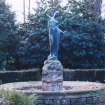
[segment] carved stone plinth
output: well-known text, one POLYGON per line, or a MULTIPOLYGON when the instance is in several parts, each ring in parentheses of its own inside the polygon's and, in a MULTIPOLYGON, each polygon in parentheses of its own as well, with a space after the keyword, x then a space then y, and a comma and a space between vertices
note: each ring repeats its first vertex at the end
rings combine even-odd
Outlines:
POLYGON ((43 91, 61 91, 62 90, 63 80, 63 67, 60 61, 58 60, 49 60, 45 61, 43 68, 42 75, 42 87, 43 91))

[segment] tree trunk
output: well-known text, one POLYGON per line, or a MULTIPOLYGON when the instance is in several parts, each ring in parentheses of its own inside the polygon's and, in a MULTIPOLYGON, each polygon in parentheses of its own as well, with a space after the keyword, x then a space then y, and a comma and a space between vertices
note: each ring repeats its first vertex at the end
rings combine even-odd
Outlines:
POLYGON ((23 0, 23 11, 24 23, 26 22, 26 15, 25 4, 26 6, 25 0, 23 0))
POLYGON ((28 13, 30 19, 30 10, 31 4, 31 0, 29 0, 29 4, 28 13))

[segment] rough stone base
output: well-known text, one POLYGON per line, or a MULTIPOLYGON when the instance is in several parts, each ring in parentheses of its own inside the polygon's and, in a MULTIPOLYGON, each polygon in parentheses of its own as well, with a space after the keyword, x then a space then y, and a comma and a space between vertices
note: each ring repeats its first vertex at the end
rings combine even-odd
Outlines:
POLYGON ((42 76, 42 87, 43 91, 58 91, 62 90, 63 86, 63 67, 59 60, 46 60, 43 67, 42 76))

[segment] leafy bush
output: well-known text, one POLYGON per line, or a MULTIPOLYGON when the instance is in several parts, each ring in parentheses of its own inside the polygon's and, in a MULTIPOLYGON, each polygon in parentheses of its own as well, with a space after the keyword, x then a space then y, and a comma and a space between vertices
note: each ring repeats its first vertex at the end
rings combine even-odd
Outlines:
POLYGON ((3 97, 5 101, 6 100, 11 103, 14 103, 14 105, 32 105, 32 100, 34 99, 31 95, 30 97, 22 93, 14 91, 6 91, 2 90, 1 92, 0 90, 0 96, 2 99, 3 97))
POLYGON ((83 21, 85 22, 81 24, 81 23, 77 25, 78 24, 71 24, 68 29, 68 32, 63 36, 61 46, 61 58, 63 64, 64 62, 65 67, 76 68, 86 68, 90 69, 95 68, 105 68, 105 49, 104 32, 104 27, 103 22, 89 21, 83 21))

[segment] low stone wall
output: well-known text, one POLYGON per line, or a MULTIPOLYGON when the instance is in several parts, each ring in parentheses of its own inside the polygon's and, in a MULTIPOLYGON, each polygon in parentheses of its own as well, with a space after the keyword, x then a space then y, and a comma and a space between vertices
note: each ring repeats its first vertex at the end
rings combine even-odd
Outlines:
MULTIPOLYGON (((98 81, 104 83, 105 81, 105 69, 65 69, 63 75, 64 73, 64 81, 78 81, 76 80, 83 81, 98 81)), ((40 69, 32 69, 30 70, 25 70, 17 71, 19 70, 15 71, 3 71, 5 72, 1 71, 0 74, 0 84, 3 83, 13 82, 28 81, 35 81, 39 80, 37 81, 41 80, 41 74, 42 76, 41 71, 40 69)))
POLYGON ((105 69, 65 69, 64 74, 64 80, 67 81, 79 81, 77 80, 82 81, 88 81, 97 82, 95 81, 103 83, 105 82, 105 69))
POLYGON ((5 83, 15 82, 26 81, 36 81, 41 80, 41 74, 40 69, 32 69, 30 70, 25 70, 17 71, 19 70, 15 71, 1 71, 0 74, 0 84, 5 83))

